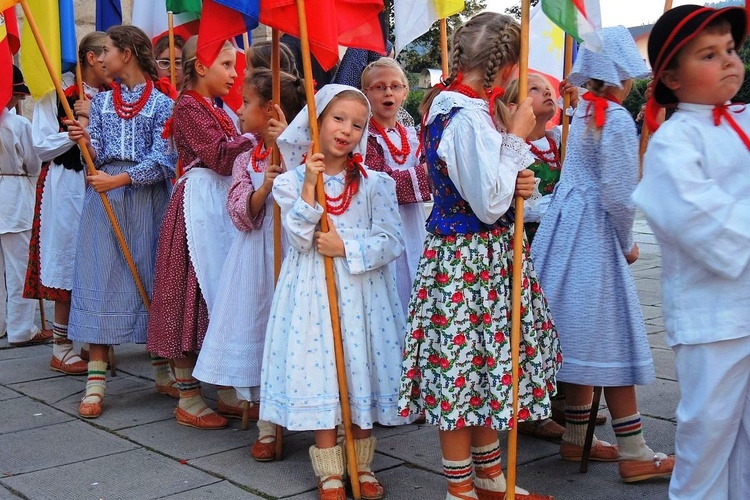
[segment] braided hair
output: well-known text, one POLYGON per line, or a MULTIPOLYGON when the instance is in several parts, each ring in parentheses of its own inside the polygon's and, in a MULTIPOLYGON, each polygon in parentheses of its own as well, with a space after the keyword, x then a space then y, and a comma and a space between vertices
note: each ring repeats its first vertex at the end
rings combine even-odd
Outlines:
MULTIPOLYGON (((485 11, 475 15, 453 33, 452 42, 450 73, 444 82, 446 88, 457 78, 458 74, 481 69, 484 73, 482 85, 486 88, 491 88, 498 72, 518 63, 520 56, 520 26, 512 17, 497 13, 485 11)), ((436 86, 426 92, 423 101, 420 106, 420 114, 427 115, 434 99, 444 88, 440 86, 436 86)))
MULTIPOLYGON (((280 79, 281 101, 279 104, 287 120, 290 121, 302 110, 306 103, 306 97, 304 85, 304 80, 280 70, 279 75, 280 79)), ((245 87, 253 87, 260 99, 261 106, 272 100, 272 71, 266 68, 256 68, 244 78, 244 83, 245 87)))

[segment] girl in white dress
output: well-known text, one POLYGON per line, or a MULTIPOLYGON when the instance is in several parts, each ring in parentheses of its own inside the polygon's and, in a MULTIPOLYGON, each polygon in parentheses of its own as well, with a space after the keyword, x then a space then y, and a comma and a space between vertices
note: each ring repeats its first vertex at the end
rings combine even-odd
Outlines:
POLYGON ((300 165, 274 180, 273 195, 282 210, 282 221, 291 247, 284 261, 271 308, 263 359, 260 417, 292 430, 314 430, 316 445, 310 449, 313 468, 319 479, 319 496, 327 498, 346 498, 341 478, 344 473, 343 447, 336 442, 336 426, 342 422, 323 256, 333 257, 354 438, 363 498, 376 499, 383 497, 383 489, 370 470, 376 441, 371 435, 374 422, 392 426, 406 422, 397 412, 402 337, 406 326, 390 264, 403 252, 402 226, 395 194, 395 182, 383 173, 363 169, 361 155, 366 148, 369 103, 360 91, 344 85, 326 85, 314 96, 318 115, 320 153, 312 154, 307 109, 303 110, 277 140, 286 165, 300 165), (317 175, 323 175, 331 231, 322 234, 317 226, 325 213, 314 197, 317 175), (303 165, 302 154, 307 150, 307 162, 303 165))
MULTIPOLYGON (((214 385, 235 387, 239 399, 253 402, 250 412, 250 420, 258 420, 258 404, 260 393, 261 364, 266 328, 273 296, 274 280, 273 198, 271 192, 273 181, 282 171, 281 166, 271 164, 270 152, 278 136, 287 126, 285 116, 295 116, 305 104, 303 81, 282 71, 280 79, 282 101, 280 106, 272 102, 272 79, 270 69, 258 68, 246 77, 239 117, 242 130, 255 144, 250 150, 239 155, 234 163, 232 184, 229 190, 227 210, 239 233, 233 242, 222 270, 215 306, 212 310, 207 332, 194 371, 195 378, 214 385), (279 119, 274 119, 274 108, 279 114, 279 119)), ((275 454, 275 426, 269 422, 258 421, 259 437, 250 452, 257 461, 273 461, 275 454)))

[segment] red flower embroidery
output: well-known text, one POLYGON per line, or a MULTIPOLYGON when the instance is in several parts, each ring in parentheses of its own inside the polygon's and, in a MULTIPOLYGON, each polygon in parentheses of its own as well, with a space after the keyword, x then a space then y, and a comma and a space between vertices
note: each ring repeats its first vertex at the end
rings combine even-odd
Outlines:
POLYGON ((504 342, 505 340, 505 336, 501 331, 497 331, 494 336, 494 338, 495 342, 500 343, 504 342))
POLYGON ((420 388, 416 385, 412 386, 411 395, 413 397, 418 397, 420 394, 420 388))
POLYGON ((490 278, 490 274, 488 270, 482 270, 480 273, 480 279, 484 281, 488 281, 490 278))
POLYGON ((440 361, 440 365, 442 369, 447 369, 450 365, 449 360, 448 362, 447 358, 441 358, 440 361))
POLYGON ((534 356, 536 352, 533 346, 528 346, 525 348, 525 352, 528 357, 532 357, 534 356))
POLYGON ((460 346, 461 345, 465 344, 466 340, 465 335, 459 333, 459 334, 454 337, 453 340, 454 345, 460 346))
POLYGON ((424 288, 422 288, 418 291, 417 296, 421 301, 427 297, 427 290, 424 288))
POLYGON ((525 408, 521 408, 519 411, 518 415, 518 419, 521 420, 525 420, 529 418, 530 414, 529 410, 525 408))
POLYGON ((476 367, 482 367, 484 364, 484 358, 481 356, 477 355, 475 356, 474 356, 472 360, 472 364, 476 367))
POLYGON ((494 399, 490 402, 490 406, 493 411, 497 411, 500 409, 501 405, 499 401, 495 399, 494 399))
POLYGON ((531 291, 536 294, 540 293, 541 291, 541 289, 538 283, 536 282, 532 284, 531 291))
POLYGON ((444 401, 441 402, 441 408, 442 412, 446 412, 446 413, 450 411, 452 407, 450 403, 449 402, 444 400, 444 401))
POLYGON ((420 340, 424 338, 424 331, 421 329, 415 329, 412 333, 412 338, 416 340, 420 340))
POLYGON ((472 283, 476 280, 476 276, 474 273, 470 272, 465 272, 463 275, 463 279, 468 283, 472 283))
POLYGON ((456 387, 460 388, 465 386, 465 377, 461 376, 459 376, 454 382, 455 387, 456 387))
POLYGON ((474 407, 479 407, 482 403, 482 399, 478 396, 474 396, 470 398, 470 405, 474 407))
POLYGON ((420 373, 418 369, 414 368, 407 370, 406 377, 409 379, 416 379, 419 375, 420 373))
POLYGON ((424 257, 428 259, 431 259, 435 258, 436 254, 436 251, 433 249, 425 249, 424 253, 424 257))
POLYGON ((452 302, 456 303, 460 303, 462 302, 464 298, 462 292, 458 291, 454 293, 451 298, 452 302))
POLYGON ((445 284, 449 282, 449 278, 447 274, 443 273, 438 273, 435 277, 436 281, 441 284, 445 284))
POLYGON ((437 314, 433 314, 431 318, 432 323, 437 326, 446 326, 448 322, 446 317, 443 315, 437 314))
POLYGON ((430 407, 434 407, 436 404, 436 399, 433 395, 429 395, 425 397, 425 404, 430 407))
POLYGON ((456 428, 459 429, 460 429, 466 426, 465 420, 462 416, 461 418, 460 417, 456 422, 456 428))
POLYGON ((537 399, 542 399, 545 393, 543 389, 538 387, 536 388, 534 388, 532 392, 534 398, 537 399))
POLYGON ((488 293, 488 299, 492 301, 494 301, 497 299, 498 295, 497 291, 495 289, 491 289, 488 293))
POLYGON ((403 409, 402 411, 401 409, 400 416, 403 417, 408 417, 409 415, 409 410, 407 409, 403 409))
POLYGON ((488 368, 492 368, 495 366, 496 362, 494 358, 492 357, 487 357, 485 362, 488 368))
POLYGON ((512 383, 512 378, 510 374, 506 374, 502 377, 501 381, 503 385, 508 386, 512 383))
POLYGON ((447 242, 451 243, 455 243, 456 239, 457 238, 453 235, 449 235, 445 238, 447 242))
POLYGON ((428 357, 428 362, 433 365, 438 365, 440 362, 440 358, 435 354, 433 354, 428 357))
POLYGON ((454 254, 455 255, 455 259, 461 259, 461 252, 460 250, 456 250, 454 254))
POLYGON ((507 268, 501 268, 500 273, 501 277, 506 277, 508 272, 506 269, 507 268))
POLYGON ((479 318, 477 314, 471 313, 469 317, 470 322, 473 324, 478 324, 479 322, 479 318))
POLYGON ((491 323, 492 319, 490 314, 488 313, 484 313, 483 316, 482 321, 483 319, 484 324, 488 325, 491 323))

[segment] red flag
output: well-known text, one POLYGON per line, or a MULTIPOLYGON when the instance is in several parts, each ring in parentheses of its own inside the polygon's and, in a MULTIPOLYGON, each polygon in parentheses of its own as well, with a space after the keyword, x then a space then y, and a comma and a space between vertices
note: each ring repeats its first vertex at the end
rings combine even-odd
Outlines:
MULTIPOLYGON (((198 37, 197 57, 204 65, 209 66, 214 62, 220 51, 225 40, 249 31, 257 26, 257 20, 237 10, 225 6, 215 0, 204 0, 198 37)), ((244 0, 235 4, 257 4, 258 0, 244 0)))
MULTIPOLYGON (((383 9, 383 0, 316 0, 307 2, 305 6, 308 23, 315 22, 308 30, 311 51, 323 68, 327 70, 333 67, 338 61, 338 45, 375 51, 381 53, 386 52, 378 15, 383 9)), ((296 0, 261 0, 260 22, 271 27, 298 37, 300 36, 296 0)))
POLYGON ((20 48, 20 32, 19 32, 17 20, 15 12, 15 7, 12 7, 3 12, 10 50, 13 55, 17 54, 20 48))
POLYGON ((234 83, 229 93, 221 98, 224 103, 232 109, 235 114, 237 114, 242 104, 242 96, 244 81, 244 75, 246 64, 245 53, 241 51, 236 51, 236 63, 235 70, 238 76, 235 78, 234 83))
MULTIPOLYGON (((0 13, 0 106, 2 106, 0 112, 1 114, 12 97, 13 87, 13 67, 9 36, 4 15, 0 13)), ((15 18, 15 12, 12 17, 15 18)))

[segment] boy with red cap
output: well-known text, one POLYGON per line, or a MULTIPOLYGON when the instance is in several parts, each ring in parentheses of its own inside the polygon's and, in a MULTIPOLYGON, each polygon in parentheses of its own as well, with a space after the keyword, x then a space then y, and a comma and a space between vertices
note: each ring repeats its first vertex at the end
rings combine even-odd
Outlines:
POLYGON ((643 179, 633 195, 635 202, 645 213, 662 249, 663 270, 664 316, 668 344, 674 349, 681 399, 677 409, 676 462, 670 485, 670 499, 745 499, 750 491, 750 300, 750 112, 742 105, 729 103, 743 84, 744 67, 736 51, 746 36, 746 14, 743 8, 715 9, 688 4, 666 12, 654 26, 647 46, 654 75, 654 93, 646 114, 653 131, 659 106, 676 106, 676 111, 654 134, 645 157, 643 179))
POLYGON ((48 330, 41 331, 34 323, 36 302, 22 297, 32 222, 34 199, 34 186, 41 167, 41 162, 34 148, 31 132, 31 124, 27 119, 11 112, 17 103, 30 94, 19 67, 13 66, 12 96, 5 109, 0 109, 0 336, 4 335, 7 327, 8 340, 11 345, 20 346, 43 343, 51 340, 52 332, 48 330))

